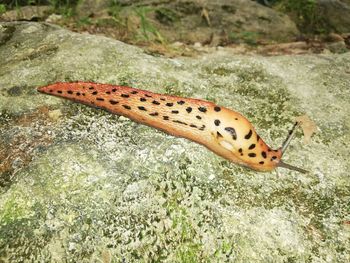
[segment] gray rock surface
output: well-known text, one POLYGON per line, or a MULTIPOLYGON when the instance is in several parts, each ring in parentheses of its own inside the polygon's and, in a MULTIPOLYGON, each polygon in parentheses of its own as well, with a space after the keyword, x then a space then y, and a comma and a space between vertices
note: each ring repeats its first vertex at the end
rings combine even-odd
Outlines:
POLYGON ((231 0, 233 1, 220 0, 210 1, 212 0, 195 1, 181 0, 171 1, 147 0, 145 1, 117 1, 124 6, 120 14, 121 17, 126 17, 130 18, 135 15, 135 10, 138 15, 146 18, 148 22, 154 24, 161 35, 170 41, 181 41, 187 43, 193 43, 197 42, 206 43, 211 43, 214 38, 220 38, 219 43, 230 43, 244 39, 248 42, 255 42, 262 39, 285 41, 290 41, 295 39, 299 33, 293 21, 286 15, 252 1, 240 0, 231 0), (129 11, 125 6, 130 6, 129 11))
POLYGON ((318 0, 316 5, 317 9, 317 15, 323 19, 328 27, 334 32, 346 33, 350 32, 350 0, 318 0))
POLYGON ((348 150, 350 146, 350 113, 349 73, 350 53, 335 55, 283 56, 269 57, 232 55, 228 49, 220 49, 214 53, 195 58, 174 58, 152 57, 140 49, 104 37, 73 33, 55 26, 36 23, 0 23, 0 262, 148 262, 152 261, 173 262, 350 262, 350 186, 348 150), (309 175, 281 169, 276 173, 258 173, 230 163, 192 142, 171 136, 121 117, 61 99, 37 93, 36 87, 59 81, 71 81, 80 80, 127 85, 158 92, 206 99, 241 112, 249 118, 266 142, 276 147, 280 146, 296 115, 307 114, 318 126, 319 131, 308 145, 303 144, 300 132, 285 156, 285 161, 310 170, 309 175))
POLYGON ((42 6, 36 5, 38 6, 26 6, 15 8, 15 10, 11 10, 6 12, 2 14, 0 14, 0 21, 14 21, 21 20, 36 21, 41 20, 49 15, 52 11, 52 7, 48 6, 42 6))
POLYGON ((89 16, 101 14, 105 10, 111 5, 111 1, 105 0, 82 0, 80 1, 79 1, 76 7, 76 11, 79 16, 82 17, 89 17, 89 16))

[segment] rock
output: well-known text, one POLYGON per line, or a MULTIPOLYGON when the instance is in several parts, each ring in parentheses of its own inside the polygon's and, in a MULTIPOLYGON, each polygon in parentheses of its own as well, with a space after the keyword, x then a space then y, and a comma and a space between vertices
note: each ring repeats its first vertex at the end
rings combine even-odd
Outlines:
MULTIPOLYGON (((174 21, 174 27, 179 33, 178 35, 182 36, 191 42, 200 42, 204 43, 209 41, 211 34, 223 36, 221 42, 227 41, 227 35, 229 42, 235 41, 235 36, 243 34, 252 34, 252 38, 256 41, 267 37, 272 40, 279 40, 286 41, 295 39, 298 34, 295 24, 286 16, 271 9, 263 6, 251 1, 244 1, 240 0, 228 1, 220 0, 218 1, 195 1, 191 2, 191 8, 188 8, 188 1, 179 1, 171 2, 169 5, 162 7, 175 12, 180 19, 174 21), (211 26, 209 26, 200 14, 205 7, 211 22, 211 26)), ((166 30, 160 31, 168 37, 166 38, 172 38, 166 30)), ((185 41, 185 39, 180 39, 180 41, 185 41)))
POLYGON ((279 56, 272 57, 235 55, 225 48, 194 58, 167 58, 150 56, 141 49, 105 37, 75 33, 44 23, 0 23, 0 242, 1 262, 62 262, 99 262, 105 260, 113 262, 183 262, 185 258, 189 262, 304 262, 311 259, 315 262, 346 262, 350 253, 350 232, 348 223, 350 187, 349 167, 350 117, 349 73, 350 54, 279 56), (310 174, 302 174, 278 168, 279 177, 276 173, 260 173, 229 163, 198 144, 168 135, 154 129, 108 113, 69 101, 40 94, 36 91, 37 87, 58 81, 71 81, 82 80, 132 86, 157 92, 210 100, 243 113, 254 124, 262 138, 276 148, 281 145, 296 116, 305 114, 316 123, 319 132, 311 138, 311 142, 305 146, 300 132, 283 159, 288 162, 309 170, 310 174))
POLYGON ((52 14, 45 20, 45 22, 50 23, 56 23, 63 19, 62 15, 52 14))
POLYGON ((22 7, 16 8, 15 10, 11 10, 4 13, 0 15, 0 20, 7 21, 24 20, 31 21, 35 21, 44 20, 44 18, 48 16, 52 10, 52 7, 48 6, 24 6, 22 7))
POLYGON ((103 14, 107 12, 105 11, 110 5, 111 0, 83 0, 79 1, 76 7, 76 11, 79 17, 88 17, 94 15, 103 14))
POLYGON ((316 5, 316 13, 318 17, 322 18, 327 28, 332 31, 340 33, 350 33, 350 0, 317 0, 316 5))
POLYGON ((339 41, 337 42, 327 43, 326 46, 332 53, 344 53, 350 51, 347 48, 347 47, 344 41, 339 41))
MULTIPOLYGON (((122 1, 118 3, 129 6, 131 11, 124 7, 122 16, 129 17, 131 13, 135 13, 135 10, 139 10, 139 16, 144 16, 146 21, 154 26, 155 29, 170 42, 174 42, 178 41, 192 44, 198 42, 205 44, 217 45, 235 42, 239 39, 243 38, 248 42, 256 42, 265 38, 270 40, 287 41, 294 40, 299 33, 294 23, 286 15, 252 1, 240 0, 227 1, 223 0, 209 1, 210 0, 196 1, 181 0, 173 1, 149 1, 122 1)), ((157 38, 160 35, 154 34, 153 38, 157 38)), ((152 38, 152 32, 148 32, 150 36, 152 38)))
POLYGON ((325 40, 331 42, 343 42, 344 40, 344 38, 340 35, 335 33, 332 33, 328 34, 328 35, 325 40))
POLYGON ((350 33, 344 33, 346 34, 342 34, 342 38, 344 39, 345 44, 346 44, 348 49, 350 49, 350 33))

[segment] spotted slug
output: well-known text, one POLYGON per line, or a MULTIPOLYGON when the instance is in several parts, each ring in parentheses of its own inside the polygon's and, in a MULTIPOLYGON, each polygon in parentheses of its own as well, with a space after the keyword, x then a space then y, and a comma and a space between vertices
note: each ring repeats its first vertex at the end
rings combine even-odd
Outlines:
POLYGON ((129 87, 87 82, 60 82, 38 88, 39 92, 60 97, 91 106, 103 109, 115 114, 121 115, 143 124, 156 128, 174 136, 183 137, 203 145, 218 155, 235 163, 260 171, 271 171, 278 167, 283 167, 302 172, 307 171, 284 163, 281 159, 284 151, 295 131, 296 125, 283 146, 276 150, 271 149, 259 136, 250 122, 240 113, 204 100, 161 94, 129 87))

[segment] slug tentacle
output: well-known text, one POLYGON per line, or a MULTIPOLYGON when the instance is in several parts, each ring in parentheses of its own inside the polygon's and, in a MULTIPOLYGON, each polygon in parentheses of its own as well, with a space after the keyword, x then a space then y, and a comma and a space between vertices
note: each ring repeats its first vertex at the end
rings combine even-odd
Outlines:
POLYGON ((270 171, 279 166, 284 167, 289 166, 281 162, 282 155, 291 140, 291 135, 283 147, 277 150, 272 150, 257 134, 253 126, 244 116, 239 113, 203 100, 153 93, 148 91, 129 87, 87 82, 74 82, 70 83, 57 83, 38 88, 40 92, 64 98, 88 105, 104 109, 112 113, 125 116, 137 122, 151 126, 166 132, 172 135, 186 138, 201 144, 217 154, 231 161, 259 171, 270 171))

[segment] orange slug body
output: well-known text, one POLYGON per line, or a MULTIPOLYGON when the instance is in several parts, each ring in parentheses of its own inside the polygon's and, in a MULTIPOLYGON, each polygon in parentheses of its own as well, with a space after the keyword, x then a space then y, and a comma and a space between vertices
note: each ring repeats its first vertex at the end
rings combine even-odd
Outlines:
POLYGON ((72 100, 77 102, 107 110, 112 113, 125 116, 137 122, 154 127, 174 136, 183 137, 203 145, 217 154, 235 163, 260 171, 271 171, 277 167, 282 157, 281 149, 273 150, 259 137, 251 123, 239 113, 203 100, 153 93, 148 91, 122 86, 84 82, 72 82, 68 83, 57 83, 38 88, 40 92, 72 100))

